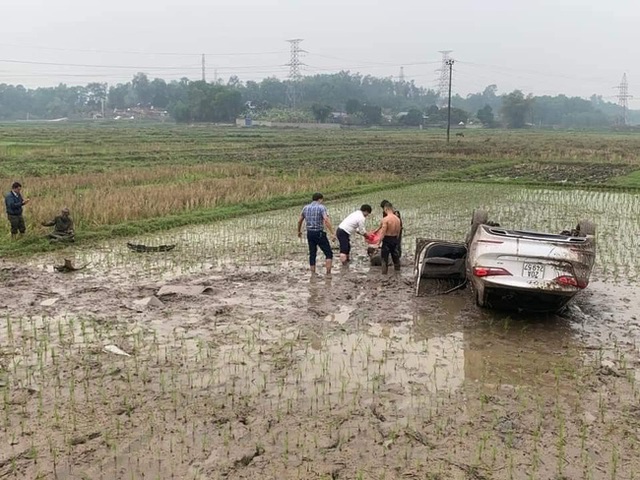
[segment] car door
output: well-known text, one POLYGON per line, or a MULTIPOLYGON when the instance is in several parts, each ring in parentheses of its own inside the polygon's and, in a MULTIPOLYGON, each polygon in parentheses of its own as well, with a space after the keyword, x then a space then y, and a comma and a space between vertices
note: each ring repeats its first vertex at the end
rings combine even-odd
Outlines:
POLYGON ((419 295, 420 285, 423 279, 444 280, 448 280, 459 284, 464 282, 466 275, 465 268, 465 264, 467 253, 467 249, 466 245, 462 243, 420 238, 416 239, 416 248, 414 268, 414 274, 416 286, 416 295, 419 295))

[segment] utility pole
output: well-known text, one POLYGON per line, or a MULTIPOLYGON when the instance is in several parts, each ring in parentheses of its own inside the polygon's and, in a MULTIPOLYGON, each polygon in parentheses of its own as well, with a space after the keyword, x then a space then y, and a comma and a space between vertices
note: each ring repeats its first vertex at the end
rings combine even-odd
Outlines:
POLYGON ((300 49, 300 43, 303 39, 292 39, 287 41, 290 45, 291 52, 290 55, 290 62, 286 65, 290 67, 289 76, 289 82, 287 86, 287 97, 290 106, 295 109, 299 99, 298 85, 301 77, 300 66, 304 65, 300 60, 300 54, 305 51, 300 49))
POLYGON ((448 117, 447 126, 447 143, 449 143, 450 137, 451 115, 451 102, 452 80, 452 71, 454 60, 449 58, 446 63, 449 68, 449 73, 448 96, 448 114, 447 119, 448 117))
POLYGON ((105 104, 108 100, 109 91, 109 87, 108 82, 105 82, 104 96, 102 97, 101 102, 101 107, 102 119, 105 119, 105 104))
POLYGON ((206 73, 205 58, 205 54, 202 54, 201 60, 202 70, 202 81, 205 82, 206 82, 206 76, 205 71, 206 73))

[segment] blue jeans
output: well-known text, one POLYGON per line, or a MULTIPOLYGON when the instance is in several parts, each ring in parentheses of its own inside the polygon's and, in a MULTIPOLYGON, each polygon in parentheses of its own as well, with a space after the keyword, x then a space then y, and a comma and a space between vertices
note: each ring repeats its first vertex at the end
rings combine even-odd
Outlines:
POLYGON ((333 255, 328 237, 324 231, 307 231, 307 237, 309 248, 309 263, 311 267, 316 265, 317 250, 319 246, 328 261, 333 258, 333 255))

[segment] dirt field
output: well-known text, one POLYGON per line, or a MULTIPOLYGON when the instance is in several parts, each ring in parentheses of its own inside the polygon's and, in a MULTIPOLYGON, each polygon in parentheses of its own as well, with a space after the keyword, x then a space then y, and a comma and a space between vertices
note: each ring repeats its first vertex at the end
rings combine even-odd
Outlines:
POLYGON ((594 282, 565 315, 538 317, 478 310, 465 290, 444 296, 414 297, 410 262, 401 273, 384 277, 361 256, 347 271, 335 266, 333 276, 310 277, 299 255, 288 258, 252 265, 228 265, 181 277, 176 272, 164 278, 116 267, 107 272, 91 268, 71 274, 55 273, 47 257, 27 264, 3 261, 0 267, 0 394, 4 400, 0 421, 0 478, 139 479, 295 478, 300 479, 521 479, 630 479, 639 476, 637 380, 640 301, 636 287, 594 282), (188 287, 180 294, 161 294, 165 285, 188 287), (151 306, 139 301, 153 296, 151 306))

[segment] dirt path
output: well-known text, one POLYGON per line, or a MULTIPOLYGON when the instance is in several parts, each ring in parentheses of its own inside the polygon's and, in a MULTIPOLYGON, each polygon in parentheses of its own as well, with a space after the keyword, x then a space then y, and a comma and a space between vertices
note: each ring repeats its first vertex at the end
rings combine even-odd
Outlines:
POLYGON ((415 298, 412 294, 410 269, 384 277, 361 261, 347 271, 310 279, 302 263, 291 262, 219 269, 168 281, 204 293, 157 295, 164 282, 129 277, 121 271, 108 278, 91 270, 67 275, 3 262, 0 292, 0 393, 3 397, 0 437, 0 478, 207 478, 372 478, 495 479, 510 478, 632 478, 640 473, 640 462, 636 454, 638 417, 636 383, 639 300, 634 288, 595 283, 564 316, 533 317, 479 311, 464 290, 440 297, 415 298), (128 355, 110 353, 113 345, 128 355), (155 305, 142 305, 151 296, 155 305))

